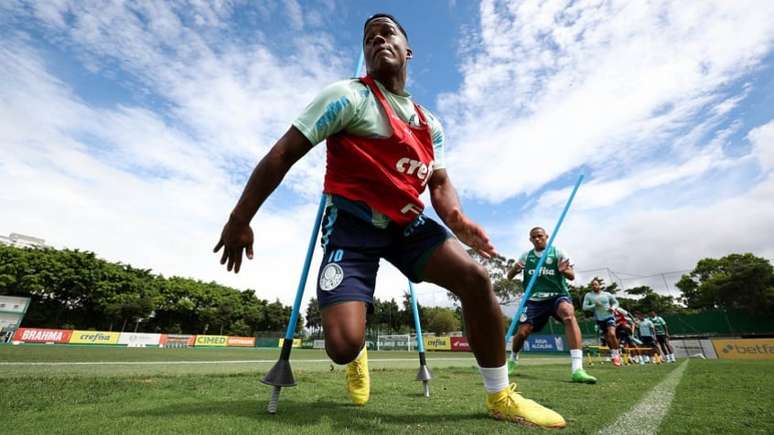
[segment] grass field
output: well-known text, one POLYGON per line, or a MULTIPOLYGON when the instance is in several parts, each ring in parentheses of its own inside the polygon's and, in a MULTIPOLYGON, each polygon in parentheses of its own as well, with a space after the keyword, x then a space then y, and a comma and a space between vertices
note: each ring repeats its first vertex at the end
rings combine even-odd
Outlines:
MULTIPOLYGON (((485 415, 483 385, 469 353, 430 353, 427 360, 433 372, 431 399, 423 398, 421 384, 413 380, 418 366, 415 352, 371 352, 372 392, 370 403, 361 408, 350 405, 343 387, 343 367, 332 365, 320 350, 294 350, 291 359, 298 387, 283 389, 278 415, 270 415, 264 410, 271 390, 258 381, 279 356, 275 349, 156 349, 4 345, 0 347, 0 407, 3 415, 0 432, 17 434, 154 433, 218 434, 223 433, 441 433, 445 434, 492 433, 532 433, 540 431, 491 420, 485 415)), ((635 433, 640 429, 661 433, 774 433, 774 362, 757 362, 694 360, 677 364, 639 366, 616 369, 605 363, 586 368, 601 381, 596 385, 570 384, 568 357, 535 357, 523 357, 515 380, 524 394, 561 412, 568 421, 567 433, 635 433), (671 388, 672 404, 660 393, 671 388)))

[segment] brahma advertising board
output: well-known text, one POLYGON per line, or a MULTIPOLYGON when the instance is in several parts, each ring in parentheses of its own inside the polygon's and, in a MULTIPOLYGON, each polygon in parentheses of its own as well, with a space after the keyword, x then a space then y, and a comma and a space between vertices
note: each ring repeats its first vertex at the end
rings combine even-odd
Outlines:
POLYGON ((72 330, 36 328, 19 328, 16 332, 12 340, 13 342, 36 343, 57 343, 64 344, 68 343, 73 332, 72 330))

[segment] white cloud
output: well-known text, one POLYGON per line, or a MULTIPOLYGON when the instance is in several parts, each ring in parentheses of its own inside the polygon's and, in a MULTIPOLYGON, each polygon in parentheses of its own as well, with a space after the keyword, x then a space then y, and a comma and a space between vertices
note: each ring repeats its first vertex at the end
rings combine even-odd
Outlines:
MULTIPOLYGON (((569 170, 586 165, 601 174, 601 169, 620 166, 624 169, 663 150, 664 145, 679 140, 687 129, 701 122, 705 112, 717 105, 710 117, 726 115, 748 90, 730 96, 728 85, 753 70, 770 50, 774 39, 774 4, 714 2, 691 3, 667 1, 654 2, 552 1, 501 2, 487 1, 481 6, 481 28, 476 44, 467 45, 462 70, 464 81, 457 93, 441 96, 439 103, 449 125, 450 148, 448 160, 455 179, 467 194, 497 202, 522 193, 530 193, 569 170)), ((688 161, 679 149, 664 159, 675 165, 688 161)))
MULTIPOLYGON (((197 3, 182 6, 175 3, 156 4, 61 2, 35 5, 34 18, 23 4, 6 10, 26 20, 38 19, 39 29, 53 44, 79 54, 80 60, 103 78, 113 78, 115 84, 151 97, 160 104, 126 101, 115 107, 93 107, 55 75, 60 65, 48 63, 21 30, 0 42, 0 53, 5 60, 0 67, 0 149, 5 157, 0 165, 1 229, 43 237, 54 246, 90 250, 107 259, 153 269, 157 273, 217 281, 240 288, 255 288, 260 297, 292 303, 322 181, 322 154, 317 150, 286 177, 288 187, 298 186, 306 196, 287 207, 280 198, 270 199, 254 220, 256 259, 238 275, 228 274, 211 251, 245 181, 235 170, 249 170, 317 91, 330 82, 345 75, 329 36, 318 34, 314 41, 298 38, 295 49, 280 56, 256 41, 247 46, 220 33, 189 25, 220 29, 232 12, 221 4, 197 3)), ((314 295, 315 264, 307 288, 307 298, 314 295)))
MULTIPOLYGON (((271 198, 254 220, 256 258, 237 276, 227 273, 211 252, 224 220, 242 188, 245 175, 319 89, 351 72, 351 61, 342 58, 332 35, 319 31, 284 41, 280 50, 265 29, 255 28, 247 39, 228 29, 234 12, 230 2, 105 3, 56 1, 27 4, 3 3, 3 23, 24 23, 0 42, 0 149, 5 157, 0 163, 0 229, 43 237, 56 246, 93 250, 105 258, 155 270, 257 290, 260 297, 292 303, 322 183, 323 147, 314 150, 290 172, 282 185, 296 195, 271 198), (59 66, 31 44, 30 27, 100 76, 133 96, 116 107, 89 105, 71 84, 57 77, 59 66)), ((772 255, 765 225, 774 219, 770 206, 772 177, 759 180, 742 194, 710 197, 703 203, 643 207, 632 193, 688 186, 713 171, 745 163, 723 155, 723 143, 742 126, 736 122, 719 132, 753 88, 728 86, 753 71, 772 45, 771 5, 602 2, 483 4, 481 33, 468 44, 460 91, 440 98, 450 144, 448 167, 456 184, 469 195, 494 201, 545 189, 546 183, 584 164, 593 177, 584 185, 558 242, 574 255, 580 268, 602 265, 621 270, 653 272, 692 267, 697 255, 725 255, 731 249, 772 255), (738 235, 735 225, 752 231, 738 235)), ((540 205, 512 222, 496 221, 491 230, 502 253, 518 253, 528 246, 524 235, 529 225, 553 223, 568 191, 547 191, 534 201, 540 205)), ((329 11, 299 11, 292 3, 251 5, 261 17, 284 16, 292 26, 316 27, 329 11)), ((407 280, 383 262, 376 297, 399 300, 407 280)), ((771 123, 747 134, 761 167, 772 167, 771 123)), ((444 303, 446 293, 433 285, 417 286, 422 304, 444 303)), ((319 258, 315 258, 305 294, 312 297, 319 258)))
POLYGON ((774 166, 774 121, 769 121, 768 123, 752 130, 748 134, 748 138, 752 144, 753 147, 751 153, 753 155, 757 158, 763 170, 766 171, 771 170, 774 166))
POLYGON ((296 31, 302 31, 304 24, 304 18, 302 9, 298 1, 294 0, 285 0, 285 6, 286 12, 290 20, 291 28, 296 31))

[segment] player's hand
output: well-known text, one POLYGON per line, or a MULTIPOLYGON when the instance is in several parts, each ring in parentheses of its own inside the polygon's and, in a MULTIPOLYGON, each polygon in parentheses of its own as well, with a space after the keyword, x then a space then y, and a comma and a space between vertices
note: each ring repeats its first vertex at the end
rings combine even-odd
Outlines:
POLYGON ((489 238, 483 229, 465 216, 462 213, 459 209, 454 209, 449 215, 446 220, 448 226, 459 240, 476 251, 481 256, 488 259, 497 255, 496 251, 489 238))
POLYGON ((507 279, 509 280, 513 280, 513 279, 518 272, 517 272, 515 267, 509 270, 506 276, 507 279))
POLYGON ((227 270, 238 273, 241 267, 243 250, 245 250, 248 259, 253 259, 253 233, 248 223, 239 221, 231 217, 224 227, 220 239, 212 251, 216 253, 223 247, 223 253, 220 260, 221 265, 227 263, 227 270))
POLYGON ((562 261, 561 260, 558 266, 558 271, 561 273, 568 271, 571 267, 569 259, 566 259, 562 261))

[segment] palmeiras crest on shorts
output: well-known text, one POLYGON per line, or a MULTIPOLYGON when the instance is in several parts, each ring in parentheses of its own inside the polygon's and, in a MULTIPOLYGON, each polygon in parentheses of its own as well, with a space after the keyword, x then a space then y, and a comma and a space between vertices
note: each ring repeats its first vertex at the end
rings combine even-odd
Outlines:
POLYGON ((335 263, 330 263, 324 267, 320 275, 319 284, 320 289, 324 291, 330 291, 336 288, 342 282, 344 275, 342 267, 335 263))
POLYGON ((523 323, 527 321, 528 320, 528 316, 525 310, 521 315, 520 318, 520 322, 523 323))

